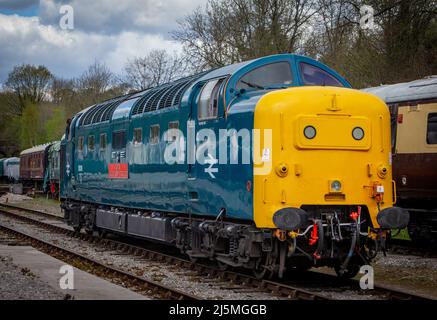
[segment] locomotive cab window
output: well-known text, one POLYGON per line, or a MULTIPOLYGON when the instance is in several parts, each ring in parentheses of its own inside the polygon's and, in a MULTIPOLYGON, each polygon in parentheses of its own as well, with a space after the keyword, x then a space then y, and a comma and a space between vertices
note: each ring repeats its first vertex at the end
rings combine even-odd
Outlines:
POLYGON ((141 144, 142 142, 142 128, 135 128, 133 134, 133 140, 134 144, 141 144))
POLYGON ((218 115, 218 101, 220 88, 225 79, 215 79, 206 83, 203 87, 201 92, 199 101, 198 106, 198 119, 201 120, 215 119, 218 115))
POLYGON ((427 133, 427 144, 437 144, 437 113, 432 113, 428 114, 427 133))
POLYGON ((89 137, 88 135, 88 148, 91 152, 92 151, 94 150, 95 142, 95 137, 94 135, 90 135, 89 137))
POLYGON ((124 131, 120 131, 114 132, 112 134, 112 149, 116 150, 123 149, 126 147, 126 131, 122 130, 124 131))
POLYGON ((273 63, 259 67, 251 71, 246 74, 238 81, 237 86, 237 90, 245 89, 246 90, 263 90, 275 88, 279 88, 286 87, 292 84, 293 81, 290 64, 287 62, 276 62, 278 63, 273 63))
POLYGON ((312 86, 329 86, 344 87, 344 85, 338 80, 327 72, 315 66, 305 63, 300 63, 300 69, 301 77, 305 85, 312 86))
POLYGON ((102 151, 106 149, 107 142, 106 133, 100 135, 100 151, 102 151))

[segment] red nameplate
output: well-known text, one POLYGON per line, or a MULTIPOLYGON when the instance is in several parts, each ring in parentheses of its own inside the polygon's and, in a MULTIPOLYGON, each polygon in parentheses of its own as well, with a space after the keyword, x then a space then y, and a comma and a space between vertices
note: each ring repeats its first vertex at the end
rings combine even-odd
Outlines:
POLYGON ((126 163, 115 163, 117 164, 111 163, 108 167, 108 177, 112 179, 128 179, 128 164, 126 163))

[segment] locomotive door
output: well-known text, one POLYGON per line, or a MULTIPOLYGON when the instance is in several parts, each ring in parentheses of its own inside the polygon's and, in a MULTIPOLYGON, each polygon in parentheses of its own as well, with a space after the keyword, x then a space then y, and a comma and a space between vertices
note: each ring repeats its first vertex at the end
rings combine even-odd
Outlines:
POLYGON ((124 121, 112 124, 111 149, 111 157, 110 162, 108 165, 108 178, 113 179, 128 179, 128 166, 126 146, 127 146, 127 136, 128 122, 124 121))
POLYGON ((187 124, 187 166, 188 208, 190 212, 202 214, 218 214, 215 203, 211 202, 212 196, 210 193, 215 189, 215 186, 224 180, 219 178, 224 174, 219 171, 218 151, 219 129, 224 127, 224 112, 222 94, 225 78, 215 78, 199 84, 192 94, 190 101, 190 113, 189 120, 187 124))
POLYGON ((70 125, 66 131, 66 146, 61 148, 61 158, 64 151, 65 153, 62 160, 66 162, 61 166, 62 170, 61 175, 65 177, 62 180, 62 185, 61 189, 65 190, 64 195, 66 197, 72 196, 71 192, 76 191, 75 170, 74 171, 75 163, 76 143, 77 143, 75 131, 77 122, 81 114, 79 114, 73 118, 70 125), (65 151, 62 150, 65 148, 65 151))

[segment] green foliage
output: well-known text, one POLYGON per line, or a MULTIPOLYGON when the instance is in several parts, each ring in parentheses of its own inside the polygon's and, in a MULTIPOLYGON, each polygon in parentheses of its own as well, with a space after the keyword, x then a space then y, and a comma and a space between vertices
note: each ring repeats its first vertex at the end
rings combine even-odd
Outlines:
POLYGON ((46 122, 44 128, 45 128, 47 140, 50 141, 60 140, 63 134, 65 129, 66 119, 65 111, 63 107, 55 107, 52 112, 52 116, 46 122))
POLYGON ((38 110, 38 106, 33 103, 26 103, 22 115, 19 120, 20 126, 20 133, 19 137, 20 145, 22 149, 28 148, 36 145, 44 143, 47 141, 46 132, 43 124, 41 120, 41 116, 38 110))

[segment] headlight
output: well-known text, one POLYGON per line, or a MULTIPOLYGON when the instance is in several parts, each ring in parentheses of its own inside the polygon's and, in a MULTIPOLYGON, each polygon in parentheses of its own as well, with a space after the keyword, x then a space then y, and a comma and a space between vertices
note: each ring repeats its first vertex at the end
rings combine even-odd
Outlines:
POLYGON ((355 127, 352 132, 352 135, 355 140, 362 140, 364 137, 364 130, 360 127, 355 127))
POLYGON ((312 126, 306 126, 304 129, 304 134, 307 139, 313 139, 316 135, 316 129, 312 126))
POLYGON ((331 182, 331 191, 336 192, 340 192, 342 187, 342 185, 340 181, 336 180, 335 180, 331 182))

